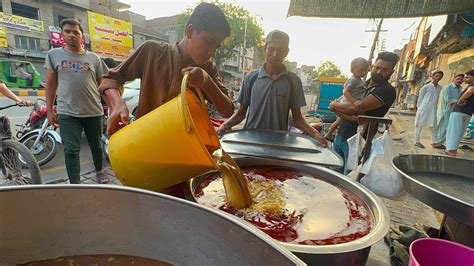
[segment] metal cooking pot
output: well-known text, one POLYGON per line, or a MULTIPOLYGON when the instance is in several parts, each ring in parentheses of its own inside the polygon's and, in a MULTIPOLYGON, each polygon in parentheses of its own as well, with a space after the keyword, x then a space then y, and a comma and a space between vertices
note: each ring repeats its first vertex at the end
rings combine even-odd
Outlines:
MULTIPOLYGON (((324 180, 343 188, 349 191, 364 202, 372 214, 374 224, 371 232, 367 235, 357 240, 346 243, 324 246, 291 244, 280 242, 280 243, 304 261, 310 265, 365 265, 368 258, 371 246, 382 239, 388 232, 390 224, 389 214, 387 209, 380 198, 358 183, 351 181, 347 177, 332 170, 318 166, 288 161, 259 158, 240 157, 242 158, 233 158, 240 167, 279 166, 293 168, 311 173, 319 177, 324 180)), ((196 200, 191 192, 208 174, 205 174, 192 179, 187 187, 186 195, 191 199, 196 200)))
POLYGON ((471 227, 474 227, 474 161, 470 160, 443 156, 413 154, 398 156, 393 159, 393 167, 403 176, 405 187, 409 193, 426 204, 471 227))
POLYGON ((161 194, 143 190, 116 186, 88 185, 47 185, 41 186, 0 187, 0 265, 21 263, 63 256, 105 254, 127 255, 144 257, 181 265, 261 265, 265 264, 280 265, 302 265, 301 261, 277 243, 245 222, 200 205, 184 200, 161 194))

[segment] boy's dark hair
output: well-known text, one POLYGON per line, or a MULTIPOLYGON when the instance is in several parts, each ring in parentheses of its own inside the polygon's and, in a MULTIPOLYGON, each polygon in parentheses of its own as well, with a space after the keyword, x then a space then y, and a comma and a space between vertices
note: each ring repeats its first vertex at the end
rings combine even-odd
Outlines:
POLYGON ((80 22, 77 20, 73 18, 66 18, 68 19, 64 19, 60 22, 60 26, 61 30, 63 29, 64 25, 68 24, 69 25, 77 25, 79 28, 82 34, 84 35, 84 31, 80 22))
POLYGON ((377 57, 376 61, 379 60, 387 61, 392 63, 393 67, 395 67, 399 60, 399 56, 391 52, 380 52, 377 57))
POLYGON ((440 71, 434 71, 436 72, 432 73, 432 77, 433 76, 437 74, 441 74, 442 78, 444 76, 444 72, 439 70, 440 71))
POLYGON ((465 75, 461 73, 457 74, 456 74, 454 78, 460 77, 464 78, 465 75))
POLYGON ((188 20, 186 25, 186 29, 191 23, 195 27, 198 32, 204 31, 211 32, 216 32, 221 33, 228 37, 231 35, 231 29, 226 17, 220 8, 214 4, 208 3, 203 2, 196 6, 188 20))
POLYGON ((474 76, 474 69, 472 69, 468 71, 465 73, 465 75, 474 76))

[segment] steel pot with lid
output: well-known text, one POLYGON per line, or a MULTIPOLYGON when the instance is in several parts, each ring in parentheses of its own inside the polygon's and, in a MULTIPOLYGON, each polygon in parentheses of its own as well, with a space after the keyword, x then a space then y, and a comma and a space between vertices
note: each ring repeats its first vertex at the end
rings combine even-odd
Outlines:
POLYGON ((333 149, 322 147, 315 139, 305 135, 293 133, 287 131, 252 129, 242 129, 229 132, 222 135, 220 140, 222 148, 229 154, 234 157, 242 156, 244 157, 248 156, 253 157, 275 159, 322 166, 339 172, 343 172, 343 160, 333 149))
POLYGON ((158 260, 173 264, 184 265, 261 265, 265 264, 282 265, 303 265, 301 261, 271 238, 256 230, 249 224, 206 207, 184 200, 161 194, 143 190, 116 186, 90 185, 46 185, 39 186, 0 187, 0 265, 23 263, 65 256, 82 255, 107 254, 135 256, 158 260))

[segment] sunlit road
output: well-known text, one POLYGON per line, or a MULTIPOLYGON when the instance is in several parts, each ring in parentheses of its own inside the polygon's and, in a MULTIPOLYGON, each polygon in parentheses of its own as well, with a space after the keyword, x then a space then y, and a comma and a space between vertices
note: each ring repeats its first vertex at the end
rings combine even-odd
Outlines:
MULTIPOLYGON (((46 183, 62 180, 67 178, 64 162, 63 148, 61 144, 58 150, 58 152, 54 159, 47 164, 41 167, 43 178, 46 183)), ((0 111, 0 115, 7 116, 10 120, 13 135, 16 135, 16 124, 21 124, 25 123, 31 111, 31 107, 14 107, 0 111)), ((87 141, 84 134, 81 141, 81 151, 80 155, 81 161, 81 173, 85 173, 94 170, 92 159, 87 141)), ((13 103, 14 102, 5 97, 0 97, 0 106, 5 106, 13 103)), ((42 97, 22 97, 25 99, 33 101, 36 99, 42 97)))

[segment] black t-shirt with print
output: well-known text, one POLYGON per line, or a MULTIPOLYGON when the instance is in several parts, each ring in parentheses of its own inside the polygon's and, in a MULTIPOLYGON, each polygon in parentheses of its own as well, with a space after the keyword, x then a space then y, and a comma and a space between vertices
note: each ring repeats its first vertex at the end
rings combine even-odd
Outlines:
MULTIPOLYGON (((383 105, 375 109, 365 112, 364 115, 371 116, 380 117, 384 117, 395 100, 396 96, 396 89, 387 82, 382 84, 370 87, 367 88, 366 96, 372 95, 381 101, 383 105)), ((341 124, 338 131, 338 135, 342 136, 345 140, 357 133, 358 124, 353 122, 342 120, 341 124)), ((370 80, 366 83, 369 84, 370 80)))

